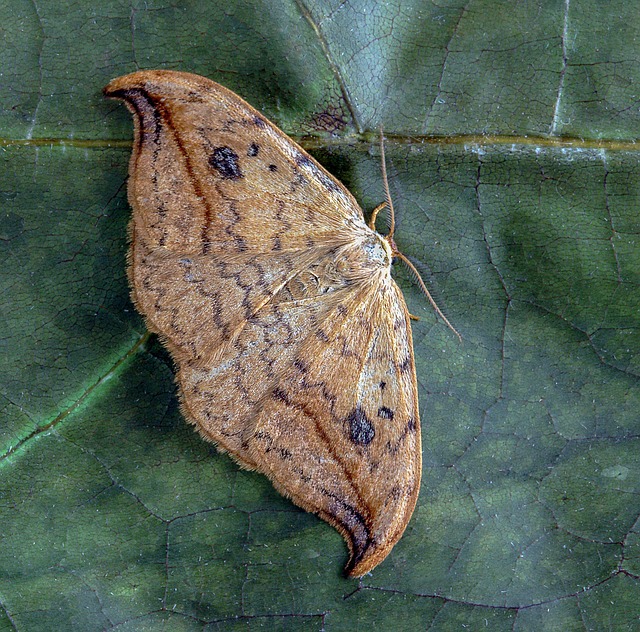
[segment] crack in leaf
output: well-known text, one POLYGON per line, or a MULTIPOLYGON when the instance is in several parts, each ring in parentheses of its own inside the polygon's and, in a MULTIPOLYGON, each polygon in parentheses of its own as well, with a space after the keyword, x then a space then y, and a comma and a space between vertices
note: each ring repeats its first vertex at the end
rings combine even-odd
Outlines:
POLYGON ((72 405, 68 406, 65 410, 60 412, 57 416, 45 424, 40 426, 8 448, 4 454, 0 455, 0 463, 12 455, 26 447, 32 440, 54 428, 61 424, 70 415, 88 400, 89 396, 93 394, 102 385, 121 367, 133 356, 144 347, 151 336, 150 332, 146 332, 139 338, 133 346, 129 349, 102 375, 74 401, 72 405))

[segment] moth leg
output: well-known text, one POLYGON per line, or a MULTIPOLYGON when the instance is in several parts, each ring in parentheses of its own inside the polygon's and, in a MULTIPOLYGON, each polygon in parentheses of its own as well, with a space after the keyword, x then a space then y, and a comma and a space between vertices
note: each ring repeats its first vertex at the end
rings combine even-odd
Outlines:
POLYGON ((373 209, 369 222, 369 226, 372 230, 376 231, 375 224, 378 215, 381 210, 387 207, 388 203, 385 201, 373 209))

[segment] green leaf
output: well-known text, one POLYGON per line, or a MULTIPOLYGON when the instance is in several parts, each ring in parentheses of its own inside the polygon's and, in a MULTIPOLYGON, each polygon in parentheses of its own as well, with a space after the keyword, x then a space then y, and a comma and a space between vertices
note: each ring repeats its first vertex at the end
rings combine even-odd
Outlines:
POLYGON ((635 630, 640 626, 640 379, 640 171, 638 167, 640 15, 633 3, 545 0, 537 2, 323 2, 236 0, 227 3, 81 2, 32 3, 8 0, 0 8, 5 47, 1 49, 0 122, 2 129, 0 352, 0 630, 390 630, 635 630), (264 477, 242 470, 195 434, 180 415, 169 356, 145 328, 129 300, 125 269, 127 221, 126 178, 132 119, 121 105, 103 100, 100 89, 112 78, 139 68, 170 68, 201 73, 235 90, 303 143, 371 209, 383 199, 377 134, 384 126, 391 190, 398 213, 397 244, 418 265, 463 343, 435 316, 405 270, 396 271, 412 312, 422 415, 424 474, 419 504, 404 536, 384 562, 360 582, 342 577, 347 547, 334 529, 280 497, 264 477))

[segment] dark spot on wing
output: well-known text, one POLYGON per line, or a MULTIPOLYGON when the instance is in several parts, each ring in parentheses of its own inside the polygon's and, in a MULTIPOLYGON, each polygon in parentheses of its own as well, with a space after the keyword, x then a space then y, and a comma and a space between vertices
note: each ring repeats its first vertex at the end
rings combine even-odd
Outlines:
POLYGON ((290 405, 290 399, 285 391, 281 389, 276 387, 272 392, 272 397, 276 400, 281 401, 287 405, 290 405))
POLYGON ((187 99, 189 103, 200 103, 204 102, 204 100, 203 95, 193 90, 189 90, 187 94, 187 99))
MULTIPOLYGON (((269 433, 265 431, 261 430, 257 430, 254 434, 254 438, 260 441, 264 442, 269 446, 273 443, 273 439, 269 433)), ((271 447, 267 447, 267 450, 270 450, 271 447)))
POLYGON ((256 115, 252 120, 253 124, 260 128, 265 128, 266 126, 266 122, 260 117, 256 115))
POLYGON ((287 460, 291 460, 292 456, 292 455, 291 451, 285 448, 278 448, 277 451, 281 459, 286 461, 287 460))
POLYGON ((258 144, 254 142, 252 143, 251 143, 247 151, 247 155, 251 157, 254 157, 258 155, 260 148, 258 144))
POLYGON ((305 155, 301 153, 297 153, 295 157, 295 161, 297 165, 302 166, 308 166, 313 163, 312 162, 309 156, 305 155))
POLYGON ((317 338, 324 342, 329 342, 329 338, 325 332, 321 329, 317 329, 319 330, 316 330, 315 334, 317 338))
POLYGON ((394 412, 390 409, 387 407, 383 406, 379 408, 377 412, 378 416, 384 419, 393 420, 394 416, 394 412))
POLYGON ((218 171, 222 178, 232 180, 237 180, 243 177, 242 173, 239 166, 239 157, 229 146, 221 146, 214 149, 209 159, 209 163, 211 167, 218 171))
POLYGON ((358 405, 348 416, 345 420, 348 426, 351 441, 356 444, 365 446, 371 443, 375 435, 375 430, 371 422, 361 408, 358 405))

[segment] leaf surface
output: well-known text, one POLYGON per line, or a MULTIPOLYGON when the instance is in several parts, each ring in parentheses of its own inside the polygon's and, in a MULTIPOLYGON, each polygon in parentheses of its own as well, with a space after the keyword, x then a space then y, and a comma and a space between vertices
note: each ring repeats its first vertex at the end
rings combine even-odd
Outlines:
POLYGON ((10 0, 0 8, 4 34, 0 111, 2 132, 0 348, 0 630, 310 630, 634 630, 640 623, 639 451, 640 369, 640 172, 638 168, 640 16, 632 3, 543 2, 264 2, 249 0, 224 3, 32 3, 10 0), (342 578, 347 547, 332 528, 280 497, 265 478, 241 469, 198 437, 179 414, 170 359, 155 338, 150 338, 129 300, 125 271, 127 222, 126 175, 132 123, 125 108, 100 96, 109 79, 139 68, 163 67, 201 73, 239 93, 307 147, 347 185, 368 212, 383 199, 377 130, 384 126, 391 191, 399 217, 397 244, 418 265, 463 343, 434 315, 405 270, 396 270, 412 314, 422 416, 424 469, 420 501, 406 533, 386 561, 360 582, 342 578))

